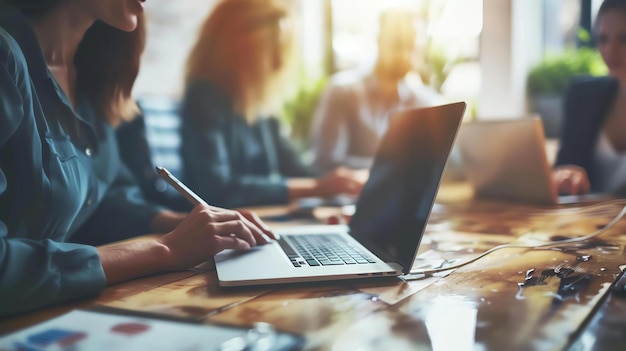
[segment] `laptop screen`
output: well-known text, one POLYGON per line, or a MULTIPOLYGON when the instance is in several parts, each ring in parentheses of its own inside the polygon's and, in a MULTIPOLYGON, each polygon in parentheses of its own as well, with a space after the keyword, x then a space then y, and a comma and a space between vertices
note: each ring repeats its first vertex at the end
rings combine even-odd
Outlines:
POLYGON ((461 102, 429 108, 404 110, 395 113, 390 119, 388 130, 381 141, 367 182, 358 199, 354 215, 350 222, 351 235, 373 252, 385 260, 399 263, 403 268, 403 273, 408 273, 412 267, 439 185, 444 168, 467 104, 461 102))

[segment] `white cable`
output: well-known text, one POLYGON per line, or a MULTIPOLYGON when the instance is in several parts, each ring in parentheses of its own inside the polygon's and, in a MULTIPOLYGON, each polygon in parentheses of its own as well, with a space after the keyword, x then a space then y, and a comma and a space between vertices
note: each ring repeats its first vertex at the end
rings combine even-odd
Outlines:
POLYGON ((433 274, 459 268, 475 261, 495 251, 506 248, 528 248, 530 249, 561 245, 589 240, 602 234, 615 225, 626 213, 626 200, 612 200, 601 203, 574 209, 574 212, 582 212, 591 209, 598 210, 596 209, 623 203, 623 209, 608 223, 598 230, 590 234, 580 237, 556 241, 552 241, 540 244, 533 245, 515 244, 505 244, 496 246, 486 251, 471 259, 451 266, 439 268, 422 270, 411 271, 407 276, 412 275, 429 276, 433 274))

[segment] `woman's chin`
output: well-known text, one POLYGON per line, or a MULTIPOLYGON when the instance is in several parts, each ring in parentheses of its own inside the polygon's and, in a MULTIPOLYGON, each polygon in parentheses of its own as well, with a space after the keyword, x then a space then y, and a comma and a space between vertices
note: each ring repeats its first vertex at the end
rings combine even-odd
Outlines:
POLYGON ((130 32, 134 31, 137 27, 138 23, 138 20, 136 15, 132 15, 124 21, 116 24, 117 25, 112 25, 115 27, 121 30, 126 32, 130 32))

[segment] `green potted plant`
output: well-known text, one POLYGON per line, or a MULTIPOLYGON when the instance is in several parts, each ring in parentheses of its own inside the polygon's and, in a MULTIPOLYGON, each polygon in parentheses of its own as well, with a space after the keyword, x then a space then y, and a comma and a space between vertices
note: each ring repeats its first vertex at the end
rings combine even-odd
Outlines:
POLYGON ((290 128, 290 136, 292 141, 296 147, 303 151, 307 150, 314 115, 315 111, 328 80, 328 77, 310 77, 301 72, 300 82, 293 97, 284 104, 282 114, 282 118, 290 128))
POLYGON ((607 69, 597 51, 591 48, 584 47, 579 49, 567 49, 559 53, 551 53, 546 55, 544 59, 530 70, 527 79, 527 88, 531 111, 540 115, 543 121, 546 137, 558 137, 562 115, 562 98, 572 79, 577 76, 598 76, 607 74, 607 69))

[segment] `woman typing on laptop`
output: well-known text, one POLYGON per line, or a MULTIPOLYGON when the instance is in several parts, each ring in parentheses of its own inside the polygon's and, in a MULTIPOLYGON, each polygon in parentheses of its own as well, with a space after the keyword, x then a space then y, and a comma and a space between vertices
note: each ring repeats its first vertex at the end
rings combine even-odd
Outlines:
POLYGON ((0 0, 0 186, 0 316, 8 316, 67 301, 97 295, 107 285, 144 275, 189 268, 208 259, 225 248, 245 249, 268 240, 272 235, 255 215, 220 209, 203 204, 197 206, 188 214, 171 212, 144 202, 136 186, 129 181, 115 145, 113 127, 123 116, 132 112, 131 91, 144 41, 141 0, 0 0), (162 233, 166 235, 101 247, 76 243, 80 235, 81 242, 118 240, 147 233, 162 233))
POLYGON ((553 180, 562 194, 582 194, 590 192, 615 193, 626 193, 626 0, 605 0, 599 9, 595 25, 595 33, 597 37, 597 48, 609 70, 609 77, 589 78, 574 82, 565 97, 565 118, 560 141, 560 148, 553 173, 553 180))

